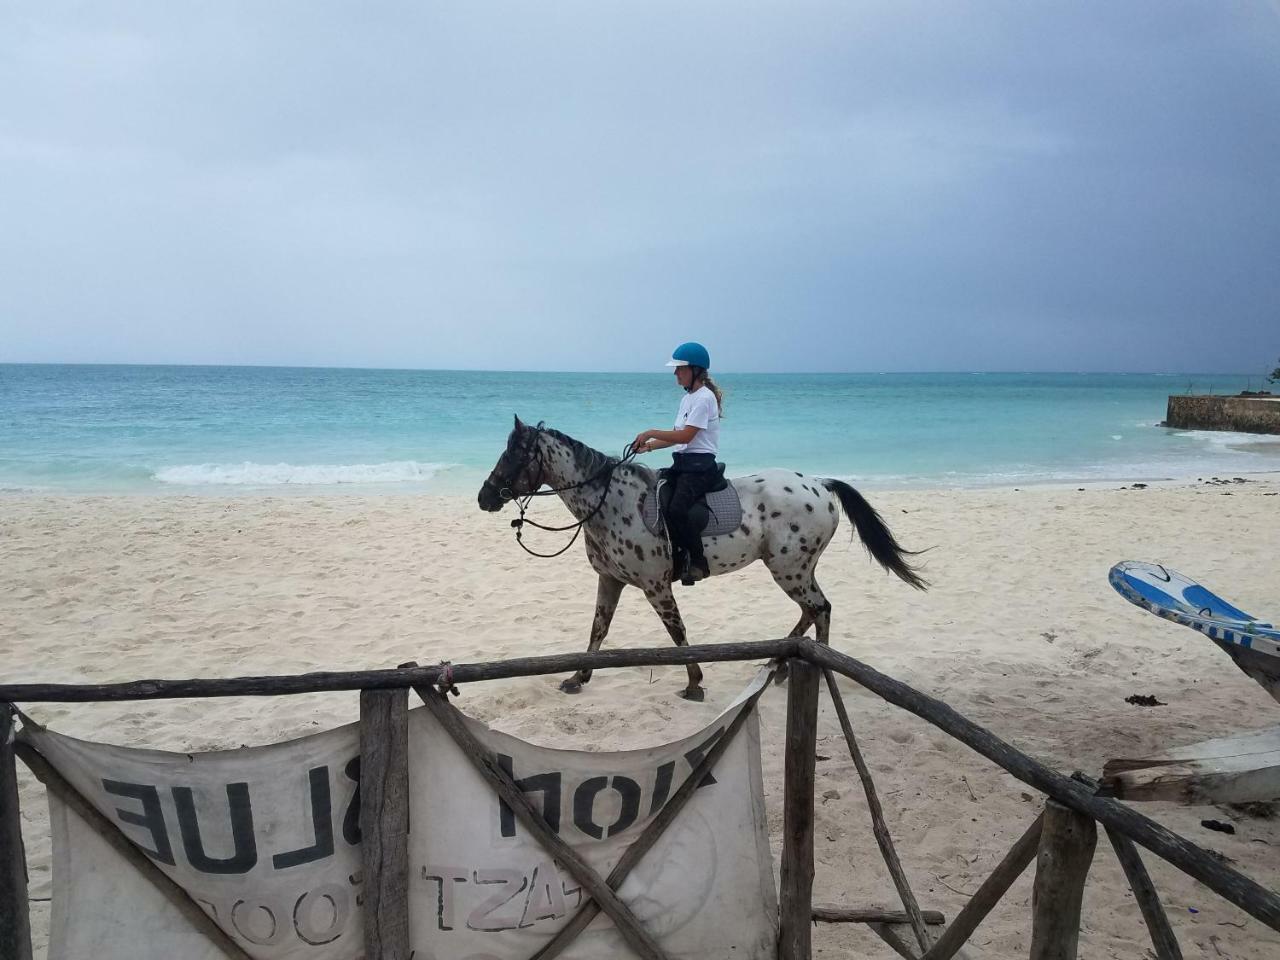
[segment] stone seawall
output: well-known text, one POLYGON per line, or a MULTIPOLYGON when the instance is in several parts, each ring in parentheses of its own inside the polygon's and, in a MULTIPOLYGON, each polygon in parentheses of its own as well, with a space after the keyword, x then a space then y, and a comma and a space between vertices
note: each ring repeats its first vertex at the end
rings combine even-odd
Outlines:
POLYGON ((1166 426, 1183 429, 1216 430, 1280 435, 1280 396, 1274 399, 1204 395, 1182 395, 1168 397, 1166 426))

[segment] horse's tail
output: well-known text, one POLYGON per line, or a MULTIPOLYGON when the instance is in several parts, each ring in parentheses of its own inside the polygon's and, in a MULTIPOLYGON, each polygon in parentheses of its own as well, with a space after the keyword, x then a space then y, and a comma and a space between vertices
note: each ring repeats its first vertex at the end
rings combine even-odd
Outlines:
POLYGON ((905 558, 918 555, 920 551, 910 551, 903 548, 897 541, 879 514, 858 491, 848 484, 836 479, 823 479, 821 484, 837 496, 845 514, 853 524, 866 549, 881 566, 915 588, 925 590, 929 584, 905 558))

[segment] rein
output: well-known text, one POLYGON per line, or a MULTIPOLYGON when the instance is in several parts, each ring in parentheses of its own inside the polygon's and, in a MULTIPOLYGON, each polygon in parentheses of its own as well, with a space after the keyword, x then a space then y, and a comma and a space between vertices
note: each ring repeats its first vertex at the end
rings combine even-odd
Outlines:
MULTIPOLYGON (((545 491, 539 490, 544 470, 541 448, 535 439, 531 456, 537 460, 539 481, 533 491, 521 498, 514 496, 506 485, 499 489, 499 494, 504 500, 515 503, 520 515, 511 521, 518 544, 530 555, 541 558, 554 558, 566 552, 576 541, 584 526, 603 508, 612 484, 613 474, 617 467, 635 459, 637 452, 630 442, 625 446, 622 458, 611 462, 595 474, 583 480, 558 488, 552 488, 545 491), (584 487, 597 481, 603 476, 607 479, 599 500, 589 513, 581 520, 565 526, 547 526, 527 518, 526 513, 533 498, 556 495, 560 493, 584 487), (546 554, 531 550, 522 540, 523 528, 526 523, 535 528, 550 532, 574 531, 570 541, 558 551, 546 554)), ((537 431, 543 432, 540 424, 537 431)))

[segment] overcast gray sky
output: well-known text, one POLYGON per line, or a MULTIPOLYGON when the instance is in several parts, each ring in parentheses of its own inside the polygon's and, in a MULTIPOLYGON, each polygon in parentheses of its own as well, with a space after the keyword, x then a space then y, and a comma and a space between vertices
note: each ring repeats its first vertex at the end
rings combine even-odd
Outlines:
POLYGON ((165 2, 5 3, 0 7, 0 360, 213 363, 585 370, 651 370, 684 338, 706 342, 720 370, 1012 370, 1257 371, 1280 355, 1280 7, 1275 3, 638 2, 484 3, 165 2))

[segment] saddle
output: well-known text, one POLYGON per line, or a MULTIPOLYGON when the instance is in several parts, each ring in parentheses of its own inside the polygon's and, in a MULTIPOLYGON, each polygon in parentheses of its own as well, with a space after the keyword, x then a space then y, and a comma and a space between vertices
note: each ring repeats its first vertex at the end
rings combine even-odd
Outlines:
MULTIPOLYGON (((719 479, 708 492, 690 507, 689 516, 694 528, 700 531, 703 537, 718 536, 736 530, 741 523, 742 512, 737 490, 724 476, 725 464, 717 462, 715 468, 719 479)), ((643 521, 647 529, 656 536, 664 536, 664 525, 660 515, 659 505, 665 510, 671 492, 667 484, 669 468, 662 468, 658 472, 656 481, 640 496, 639 507, 643 521)))

